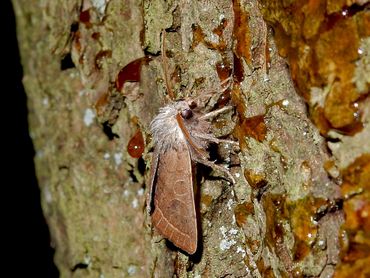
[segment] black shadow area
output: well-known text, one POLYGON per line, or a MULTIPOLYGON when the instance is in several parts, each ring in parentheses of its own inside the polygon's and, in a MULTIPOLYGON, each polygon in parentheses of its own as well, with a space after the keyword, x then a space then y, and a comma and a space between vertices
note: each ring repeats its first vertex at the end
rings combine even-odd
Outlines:
POLYGON ((42 213, 40 201, 40 191, 36 179, 33 158, 35 154, 28 130, 26 96, 21 82, 23 73, 19 55, 19 51, 17 42, 14 12, 10 0, 2 0, 0 4, 0 25, 2 30, 0 58, 1 94, 1 122, 0 126, 2 143, 2 162, 0 166, 2 174, 0 178, 1 182, 2 211, 4 215, 1 220, 2 237, 2 273, 9 273, 8 277, 59 277, 59 273, 53 262, 54 251, 50 245, 50 237, 48 228, 42 213))

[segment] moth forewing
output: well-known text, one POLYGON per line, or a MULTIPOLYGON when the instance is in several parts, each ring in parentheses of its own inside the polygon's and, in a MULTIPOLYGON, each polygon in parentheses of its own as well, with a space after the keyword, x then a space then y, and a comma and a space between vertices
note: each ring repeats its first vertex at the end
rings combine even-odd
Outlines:
POLYGON ((152 221, 153 225, 159 232, 163 236, 169 240, 175 245, 190 254, 194 254, 197 249, 198 234, 197 231, 197 220, 194 199, 192 165, 189 148, 185 141, 184 144, 171 148, 160 154, 157 167, 156 175, 156 182, 154 192, 154 210, 152 216, 152 221))

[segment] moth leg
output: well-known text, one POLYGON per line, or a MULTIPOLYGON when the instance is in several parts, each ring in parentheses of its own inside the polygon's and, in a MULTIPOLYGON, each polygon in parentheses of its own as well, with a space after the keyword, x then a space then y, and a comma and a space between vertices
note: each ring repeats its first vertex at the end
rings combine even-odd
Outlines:
POLYGON ((213 97, 214 95, 219 96, 227 90, 229 89, 233 81, 233 79, 231 75, 230 77, 229 77, 221 82, 217 88, 213 87, 206 91, 202 91, 202 93, 192 100, 196 101, 195 102, 199 103, 199 101, 206 103, 210 100, 209 99, 213 97))
POLYGON ((208 134, 198 133, 199 132, 194 132, 191 134, 195 137, 202 139, 218 144, 222 143, 227 144, 229 144, 233 146, 239 148, 239 143, 236 141, 224 139, 220 139, 208 134))
POLYGON ((212 169, 223 173, 231 183, 235 184, 235 180, 233 176, 231 174, 229 170, 221 166, 216 164, 213 162, 203 159, 200 158, 195 155, 195 156, 191 157, 193 158, 195 162, 200 163, 209 167, 212 168, 212 169))
POLYGON ((231 81, 232 83, 233 79, 232 76, 230 76, 221 82, 221 86, 223 86, 231 81))
POLYGON ((199 117, 200 120, 206 120, 211 119, 219 115, 220 114, 227 112, 233 109, 233 107, 231 106, 226 106, 224 107, 223 107, 219 109, 212 111, 204 115, 199 117))

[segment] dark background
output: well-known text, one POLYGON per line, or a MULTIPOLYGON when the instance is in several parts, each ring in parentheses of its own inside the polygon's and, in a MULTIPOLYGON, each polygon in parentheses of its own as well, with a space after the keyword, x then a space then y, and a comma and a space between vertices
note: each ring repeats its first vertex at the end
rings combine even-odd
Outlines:
POLYGON ((1 129, 2 147, 3 149, 1 171, 4 175, 1 183, 3 211, 5 215, 1 222, 2 231, 6 231, 2 241, 6 248, 1 248, 2 258, 2 267, 2 272, 12 274, 7 277, 59 277, 58 272, 53 262, 54 251, 51 247, 49 231, 41 210, 40 199, 40 193, 36 179, 33 158, 35 153, 28 131, 26 97, 22 83, 22 69, 17 42, 14 12, 10 0, 4 0, 0 2, 1 40, 1 80, 1 110, 2 114, 1 129))

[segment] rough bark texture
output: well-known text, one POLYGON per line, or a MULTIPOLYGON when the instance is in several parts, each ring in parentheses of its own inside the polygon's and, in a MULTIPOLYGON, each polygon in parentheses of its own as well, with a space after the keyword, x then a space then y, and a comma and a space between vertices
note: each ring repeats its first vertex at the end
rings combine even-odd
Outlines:
MULTIPOLYGON (((286 61, 278 55, 271 31, 265 24, 257 0, 190 1, 78 0, 54 1, 30 0, 13 0, 17 21, 19 42, 24 70, 24 83, 28 97, 30 131, 37 153, 35 159, 37 174, 42 194, 42 204, 56 250, 55 261, 63 277, 174 277, 254 277, 332 277, 339 261, 339 230, 343 221, 339 174, 331 167, 332 178, 323 166, 334 154, 339 170, 353 162, 349 140, 360 140, 361 145, 356 150, 356 157, 370 150, 364 134, 354 137, 344 136, 341 144, 329 154, 325 140, 309 118, 305 102, 295 90, 286 61), (198 96, 207 91, 221 91, 224 79, 232 74, 234 82, 220 101, 218 93, 207 105, 206 109, 221 105, 231 95, 231 104, 237 108, 214 121, 214 133, 219 136, 228 136, 240 142, 240 152, 234 153, 225 146, 218 146, 218 157, 230 170, 237 181, 235 185, 228 184, 219 173, 201 170, 198 176, 200 198, 197 199, 202 231, 201 246, 196 254, 190 257, 170 246, 150 228, 150 220, 144 209, 151 147, 148 126, 153 117, 166 100, 163 65, 159 55, 161 48, 161 31, 167 29, 166 46, 169 59, 168 69, 176 96, 198 96), (124 65, 149 53, 153 59, 142 64, 140 83, 117 81, 117 76, 124 65), (139 128, 147 145, 141 159, 129 156, 127 146, 139 128)), ((364 130, 368 130, 368 109, 363 115, 367 117, 364 130)), ((129 68, 135 74, 141 69, 129 68)))

